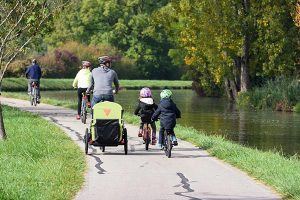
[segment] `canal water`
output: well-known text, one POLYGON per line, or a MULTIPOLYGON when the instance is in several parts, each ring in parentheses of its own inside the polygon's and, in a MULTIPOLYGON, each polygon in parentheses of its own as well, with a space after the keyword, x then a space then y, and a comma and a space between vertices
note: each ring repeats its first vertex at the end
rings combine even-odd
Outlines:
MULTIPOLYGON (((182 113, 182 118, 178 120, 178 123, 184 126, 192 127, 198 130, 203 130, 212 135, 223 135, 228 139, 245 145, 263 150, 279 150, 288 155, 293 155, 300 152, 300 114, 298 113, 275 112, 269 111, 248 111, 238 110, 235 105, 228 102, 224 99, 218 98, 213 98, 199 97, 191 90, 173 90, 173 99, 182 113)), ((123 90, 116 97, 116 102, 120 103, 126 111, 132 113, 137 104, 139 91, 137 90, 123 90)), ((48 97, 60 99, 77 101, 76 96, 76 91, 43 91, 43 97, 48 97)), ((154 90, 153 95, 157 103, 159 103, 159 90, 154 90)))

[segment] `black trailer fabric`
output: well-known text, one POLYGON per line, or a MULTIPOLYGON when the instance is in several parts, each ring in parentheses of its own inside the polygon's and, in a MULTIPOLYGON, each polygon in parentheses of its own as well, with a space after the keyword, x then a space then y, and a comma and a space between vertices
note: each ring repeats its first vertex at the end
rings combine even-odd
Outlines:
POLYGON ((119 143, 120 139, 120 128, 119 119, 110 119, 108 120, 98 119, 96 120, 95 129, 95 141, 100 144, 107 145, 116 145, 119 143))

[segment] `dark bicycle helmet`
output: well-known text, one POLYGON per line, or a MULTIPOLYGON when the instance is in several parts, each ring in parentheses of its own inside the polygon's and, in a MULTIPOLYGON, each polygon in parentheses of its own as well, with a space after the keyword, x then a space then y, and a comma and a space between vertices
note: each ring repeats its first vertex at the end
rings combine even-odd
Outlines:
POLYGON ((98 58, 99 63, 102 64, 110 63, 112 61, 110 57, 108 56, 102 56, 98 58))

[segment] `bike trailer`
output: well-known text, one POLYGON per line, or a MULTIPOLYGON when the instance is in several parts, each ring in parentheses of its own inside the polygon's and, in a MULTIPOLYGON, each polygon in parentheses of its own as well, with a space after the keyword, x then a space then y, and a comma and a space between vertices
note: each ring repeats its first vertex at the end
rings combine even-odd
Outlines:
MULTIPOLYGON (((122 106, 114 102, 105 101, 95 104, 93 108, 93 116, 90 127, 90 132, 87 131, 86 136, 88 144, 86 145, 101 146, 104 153, 105 146, 113 146, 124 145, 125 154, 127 154, 127 132, 124 126, 123 115, 123 110, 122 106)), ((86 152, 87 154, 87 149, 86 152)))

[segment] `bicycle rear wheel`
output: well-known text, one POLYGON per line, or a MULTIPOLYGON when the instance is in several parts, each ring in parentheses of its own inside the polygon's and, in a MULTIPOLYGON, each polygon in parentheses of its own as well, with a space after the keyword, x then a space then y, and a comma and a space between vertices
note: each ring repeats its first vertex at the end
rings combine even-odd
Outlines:
POLYGON ((148 150, 149 149, 149 145, 151 141, 150 133, 151 135, 150 130, 149 128, 145 128, 144 131, 145 136, 146 134, 145 141, 145 149, 148 150))
POLYGON ((171 135, 167 134, 167 132, 165 132, 164 135, 164 147, 165 155, 169 158, 171 157, 172 143, 171 139, 171 135))
POLYGON ((87 112, 87 110, 86 105, 87 107, 85 100, 82 100, 81 110, 81 114, 80 115, 82 123, 86 124, 87 112))
POLYGON ((33 103, 35 107, 37 104, 37 91, 35 87, 33 87, 33 103))

